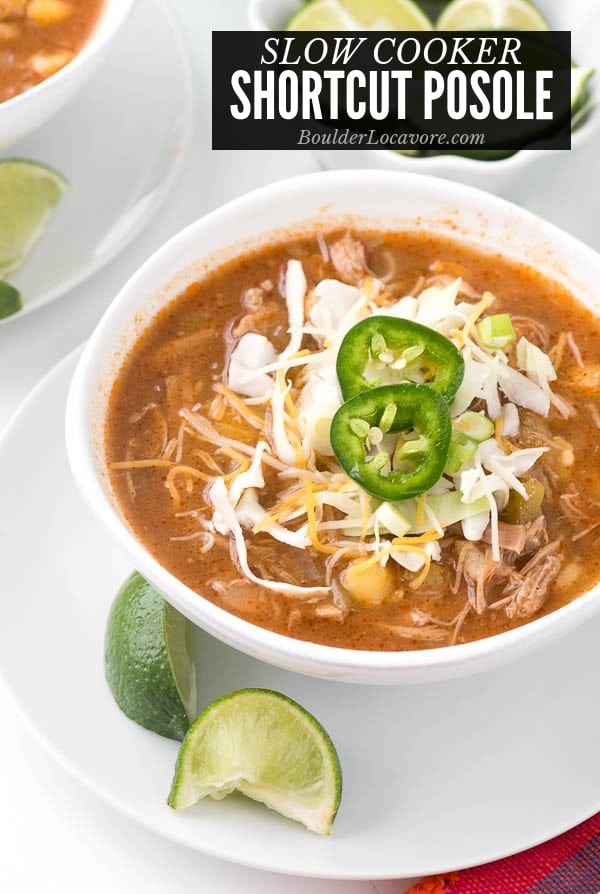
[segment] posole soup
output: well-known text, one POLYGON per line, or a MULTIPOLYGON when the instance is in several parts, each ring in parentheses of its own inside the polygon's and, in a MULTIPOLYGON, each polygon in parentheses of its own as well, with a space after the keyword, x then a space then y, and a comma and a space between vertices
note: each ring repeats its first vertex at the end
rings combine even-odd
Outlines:
POLYGON ((202 597, 255 624, 292 637, 356 650, 415 650, 466 642, 506 631, 556 609, 600 580, 600 484, 596 460, 600 435, 600 326, 597 319, 563 288, 528 267, 421 232, 337 231, 271 245, 228 262, 193 285, 158 313, 127 356, 112 389, 106 425, 106 450, 112 486, 125 518, 139 540, 159 562, 202 597))
POLYGON ((0 102, 10 99, 34 86, 54 74, 70 62, 81 49, 89 37, 96 23, 103 5, 103 0, 0 0, 0 102))

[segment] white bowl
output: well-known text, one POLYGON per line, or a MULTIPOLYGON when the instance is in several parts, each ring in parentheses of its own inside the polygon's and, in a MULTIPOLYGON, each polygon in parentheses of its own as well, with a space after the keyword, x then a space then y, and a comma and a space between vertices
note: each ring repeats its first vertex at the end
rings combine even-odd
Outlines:
POLYGON ((72 61, 53 75, 31 88, 0 104, 0 150, 4 149, 40 126, 56 114, 71 97, 82 87, 104 57, 113 40, 126 20, 136 0, 104 0, 104 4, 98 21, 90 37, 72 61))
MULTIPOLYGON (((348 167, 386 169, 448 178, 515 199, 527 184, 533 173, 541 181, 556 174, 568 157, 568 151, 522 150, 509 158, 493 161, 476 160, 448 154, 416 159, 388 149, 311 149, 323 167, 336 169, 348 167)), ((600 0, 577 4, 568 4, 560 0, 536 0, 536 4, 555 30, 572 31, 572 56, 581 67, 593 67, 597 65, 597 46, 600 39, 600 0)), ((250 0, 247 14, 251 29, 258 31, 282 30, 293 13, 303 5, 302 0, 250 0)), ((572 135, 572 153, 600 133, 600 111, 597 107, 599 90, 596 82, 600 76, 599 72, 591 81, 591 113, 572 135)))
POLYGON ((197 625, 237 649, 284 668, 331 679, 378 684, 431 681, 480 671, 521 655, 575 627, 600 610, 600 585, 553 613, 511 631, 476 642, 425 651, 392 653, 347 650, 300 641, 261 628, 230 614, 192 591, 161 566, 135 537, 125 521, 110 486, 103 443, 104 426, 110 389, 127 352, 156 313, 190 284, 224 261, 279 238, 342 225, 433 231, 531 265, 569 288, 600 316, 597 284, 600 280, 600 256, 570 236, 528 212, 491 195, 451 182, 397 172, 353 171, 320 172, 268 185, 225 205, 187 227, 161 248, 136 272, 110 305, 86 346, 74 376, 67 403, 66 436, 69 459, 78 487, 90 506, 128 553, 132 565, 149 578, 168 600, 197 625))

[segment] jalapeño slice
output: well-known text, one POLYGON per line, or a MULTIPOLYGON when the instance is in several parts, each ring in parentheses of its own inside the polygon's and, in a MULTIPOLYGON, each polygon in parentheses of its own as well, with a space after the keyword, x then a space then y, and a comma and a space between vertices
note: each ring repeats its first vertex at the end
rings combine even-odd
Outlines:
POLYGON ((342 393, 345 400, 374 387, 405 382, 413 382, 427 385, 436 392, 449 404, 453 401, 464 376, 464 361, 461 353, 449 339, 432 329, 412 321, 384 315, 375 315, 362 320, 346 333, 338 351, 336 370, 342 393))
POLYGON ((448 406, 443 397, 429 386, 405 382, 397 385, 387 385, 369 389, 347 400, 337 411, 332 420, 330 434, 332 447, 338 461, 347 474, 371 495, 390 502, 400 501, 418 495, 433 486, 443 473, 448 460, 452 428, 448 406))

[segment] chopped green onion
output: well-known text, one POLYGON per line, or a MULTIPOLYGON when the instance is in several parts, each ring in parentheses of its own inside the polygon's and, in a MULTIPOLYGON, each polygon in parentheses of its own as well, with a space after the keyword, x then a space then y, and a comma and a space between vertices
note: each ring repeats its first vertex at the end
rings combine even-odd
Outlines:
POLYGON ((491 349, 502 349, 515 339, 515 333, 509 314, 498 314, 483 318, 477 325, 478 334, 481 341, 484 346, 491 349))
POLYGON ((454 430, 462 433, 477 442, 485 441, 493 436, 495 430, 494 423, 482 413, 471 411, 467 411, 452 421, 454 430))
POLYGON ((451 441, 448 459, 445 471, 450 474, 454 475, 461 471, 464 465, 472 459, 477 449, 477 442, 462 432, 455 429, 452 433, 451 441))

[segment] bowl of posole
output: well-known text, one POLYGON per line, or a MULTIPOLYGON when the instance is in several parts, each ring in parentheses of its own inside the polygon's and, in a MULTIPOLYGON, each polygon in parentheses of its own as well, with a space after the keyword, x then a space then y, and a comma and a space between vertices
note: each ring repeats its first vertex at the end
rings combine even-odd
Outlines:
MULTIPOLYGON (((541 183, 550 176, 557 174, 559 166, 569 161, 568 150, 552 151, 525 149, 504 157, 500 153, 495 157, 481 155, 476 146, 461 146, 451 151, 420 157, 385 148, 330 148, 315 145, 312 150, 322 165, 329 169, 353 167, 396 170, 452 179, 517 200, 534 176, 541 183)), ((597 108, 598 94, 598 75, 592 73, 596 64, 600 22, 600 8, 597 3, 569 5, 556 0, 536 0, 534 7, 528 0, 516 0, 515 5, 497 0, 455 0, 464 4, 464 9, 456 22, 443 25, 444 29, 461 31, 472 27, 489 28, 512 10, 523 3, 525 16, 528 9, 532 11, 531 21, 517 19, 509 27, 537 29, 544 27, 571 32, 572 55, 578 67, 573 76, 573 128, 571 144, 573 153, 588 144, 600 132, 600 115, 597 108), (475 24, 468 24, 474 15, 484 17, 475 24)), ((298 27, 315 29, 374 28, 378 30, 409 30, 434 27, 451 3, 424 0, 416 3, 419 16, 421 8, 431 17, 422 19, 411 14, 412 0, 408 0, 408 17, 403 8, 404 0, 398 0, 397 20, 393 22, 388 17, 394 14, 395 3, 379 0, 318 0, 329 5, 326 15, 313 25, 307 20, 298 27), (367 24, 354 20, 364 8, 367 24), (340 23, 334 25, 340 5, 343 9, 340 23)), ((297 13, 314 5, 298 0, 249 0, 248 21, 254 31, 294 30, 297 13)))
POLYGON ((350 170, 312 174, 268 185, 237 199, 196 221, 166 243, 135 273, 112 302, 88 342, 76 370, 69 393, 66 416, 67 451, 74 478, 86 502, 130 556, 131 563, 164 594, 165 598, 198 626, 238 650, 284 668, 330 679, 378 684, 429 681, 477 672, 524 654, 578 626, 600 609, 600 587, 594 586, 567 605, 509 631, 472 642, 415 651, 366 651, 313 643, 268 630, 235 616, 197 593, 164 567, 133 531, 112 488, 105 438, 110 396, 122 372, 124 359, 150 324, 186 288, 233 259, 282 240, 347 227, 380 231, 433 233, 490 254, 528 265, 550 280, 563 285, 596 315, 600 315, 597 284, 600 279, 600 256, 564 232, 505 200, 450 181, 394 172, 350 170))
MULTIPOLYGON (((96 22, 87 40, 69 62, 28 89, 0 102, 0 151, 16 142, 49 120, 81 89, 103 59, 130 13, 136 0, 104 0, 96 22)), ((16 2, 13 11, 8 3, 8 19, 0 21, 0 29, 4 29, 0 38, 8 42, 6 46, 18 54, 27 46, 24 36, 27 28, 21 23, 27 20, 27 4, 16 2)), ((38 8, 41 18, 39 28, 44 28, 47 21, 51 21, 54 10, 44 10, 38 1, 38 8)), ((60 53, 49 51, 44 63, 53 67, 55 58, 58 65, 60 53)), ((50 25, 49 30, 56 29, 59 25, 50 25)), ((63 9, 68 9, 68 4, 62 4, 63 9)))

